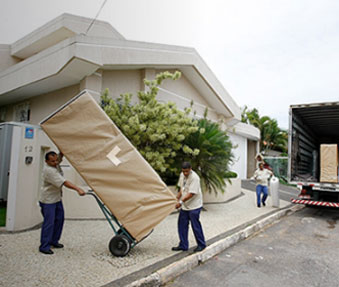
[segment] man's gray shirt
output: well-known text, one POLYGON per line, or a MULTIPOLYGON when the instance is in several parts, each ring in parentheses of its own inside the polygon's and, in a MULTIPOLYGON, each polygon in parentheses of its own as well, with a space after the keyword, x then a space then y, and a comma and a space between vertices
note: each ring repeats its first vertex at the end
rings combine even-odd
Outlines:
POLYGON ((62 194, 62 187, 65 181, 66 181, 62 174, 62 173, 61 169, 58 170, 57 168, 47 165, 44 167, 43 174, 43 183, 42 190, 40 198, 40 202, 48 204, 53 203, 55 203, 61 200, 62 194))

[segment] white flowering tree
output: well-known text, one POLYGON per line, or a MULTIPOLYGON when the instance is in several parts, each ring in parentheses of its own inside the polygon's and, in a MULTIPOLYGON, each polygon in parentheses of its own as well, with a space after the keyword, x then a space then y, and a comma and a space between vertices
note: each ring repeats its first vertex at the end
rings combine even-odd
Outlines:
POLYGON ((181 72, 169 73, 171 72, 164 72, 157 75, 154 81, 144 80, 145 85, 148 87, 147 91, 138 91, 137 96, 139 101, 135 104, 131 104, 132 94, 125 94, 116 99, 109 98, 109 92, 106 88, 101 98, 101 106, 107 114, 144 157, 159 174, 165 180, 173 175, 180 173, 176 164, 178 153, 183 153, 189 156, 195 156, 199 154, 199 149, 193 149, 184 143, 185 138, 199 130, 198 122, 190 117, 191 108, 186 108, 184 112, 179 110, 174 102, 163 103, 159 103, 156 98, 158 92, 158 88, 164 80, 169 79, 175 80, 181 77, 181 72))

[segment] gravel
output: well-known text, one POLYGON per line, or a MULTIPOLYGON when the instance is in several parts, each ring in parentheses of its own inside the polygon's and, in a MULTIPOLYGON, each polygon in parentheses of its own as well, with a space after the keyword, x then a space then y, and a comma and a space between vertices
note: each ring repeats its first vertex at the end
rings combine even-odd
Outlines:
MULTIPOLYGON (((150 236, 138 244, 123 258, 114 257, 108 250, 108 244, 114 233, 106 220, 66 220, 61 241, 66 246, 62 249, 54 249, 55 255, 44 255, 38 251, 40 236, 40 229, 17 233, 0 233, 0 286, 87 286, 101 286, 148 266, 173 255, 170 247, 178 245, 177 224, 177 212, 170 215, 156 227, 150 236)), ((221 204, 205 204, 206 211, 202 212, 201 219, 205 235, 207 240, 235 227, 276 209, 270 207, 269 201, 267 207, 259 209, 255 207, 255 193, 243 190, 244 196, 230 202, 221 204)), ((191 229, 189 236, 191 247, 196 245, 191 229)), ((282 202, 282 206, 287 205, 287 202, 282 202)))

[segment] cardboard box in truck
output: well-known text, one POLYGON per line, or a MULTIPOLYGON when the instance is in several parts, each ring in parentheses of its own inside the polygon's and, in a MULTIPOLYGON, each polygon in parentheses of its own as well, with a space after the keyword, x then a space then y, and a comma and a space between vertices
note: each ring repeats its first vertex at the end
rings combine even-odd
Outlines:
POLYGON ((337 144, 321 144, 320 147, 320 182, 326 182, 337 183, 338 181, 338 148, 337 144))

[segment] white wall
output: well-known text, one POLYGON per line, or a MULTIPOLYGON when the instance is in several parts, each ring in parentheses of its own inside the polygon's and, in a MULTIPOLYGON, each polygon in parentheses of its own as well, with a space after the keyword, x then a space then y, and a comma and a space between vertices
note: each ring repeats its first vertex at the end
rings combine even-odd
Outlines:
MULTIPOLYGON (((197 103, 204 104, 202 105, 208 106, 207 100, 203 98, 200 93, 188 80, 184 74, 182 74, 180 78, 176 80, 166 80, 162 83, 161 87, 165 89, 169 90, 188 99, 190 103, 191 99, 192 100, 197 103)), ((168 70, 156 70, 156 74, 163 72, 168 71, 168 70)), ((177 70, 169 70, 171 72, 173 73, 177 70)))
POLYGON ((19 62, 20 62, 20 60, 10 55, 11 50, 9 49, 11 48, 10 45, 0 44, 0 71, 2 71, 14 65, 19 62))
MULTIPOLYGON (((218 121, 218 116, 214 109, 211 108, 203 96, 190 82, 185 76, 186 75, 182 74, 181 78, 175 81, 171 80, 165 80, 160 87, 157 98, 159 102, 166 102, 170 101, 175 102, 178 108, 182 110, 190 107, 191 101, 193 101, 192 113, 195 112, 198 117, 203 117, 206 107, 208 108, 208 118, 214 121, 218 121)), ((156 73, 160 73, 166 70, 157 70, 156 73)), ((170 70, 173 74, 176 70, 170 70)))
POLYGON ((46 94, 41 95, 39 96, 33 97, 29 100, 30 104, 31 114, 30 123, 34 124, 38 124, 45 118, 54 112, 68 101, 79 93, 79 85, 74 85, 69 87, 68 87, 46 94))
POLYGON ((136 101, 137 97, 136 93, 141 90, 143 86, 142 83, 142 74, 143 74, 141 70, 118 70, 110 71, 104 70, 102 76, 102 92, 107 88, 109 89, 109 95, 113 98, 118 98, 122 94, 129 93, 133 94, 132 101, 136 101))
MULTIPOLYGON (((65 218, 69 219, 86 218, 105 218, 99 206, 93 197, 89 195, 87 195, 80 197, 76 191, 63 187, 63 199, 62 199, 65 212, 65 218)), ((61 165, 64 173, 64 177, 76 185, 84 189, 86 193, 89 189, 86 183, 81 177, 68 162, 65 158, 61 165)))
POLYGON ((227 180, 225 188, 224 193, 221 193, 219 190, 217 193, 213 192, 209 193, 210 192, 203 192, 203 202, 206 203, 216 203, 227 202, 227 201, 240 195, 241 193, 241 179, 239 178, 232 178, 230 184, 227 180))
POLYGON ((238 177, 242 179, 246 179, 247 177, 247 138, 228 132, 229 137, 233 144, 237 146, 233 151, 234 157, 234 161, 233 165, 231 165, 230 169, 238 174, 238 177))
POLYGON ((6 114, 5 121, 8 122, 15 121, 14 108, 16 105, 24 102, 28 102, 30 107, 30 119, 29 124, 38 125, 42 120, 55 111, 64 104, 79 93, 79 85, 74 85, 45 94, 29 98, 29 99, 12 104, 4 106, 6 110, 6 114))

